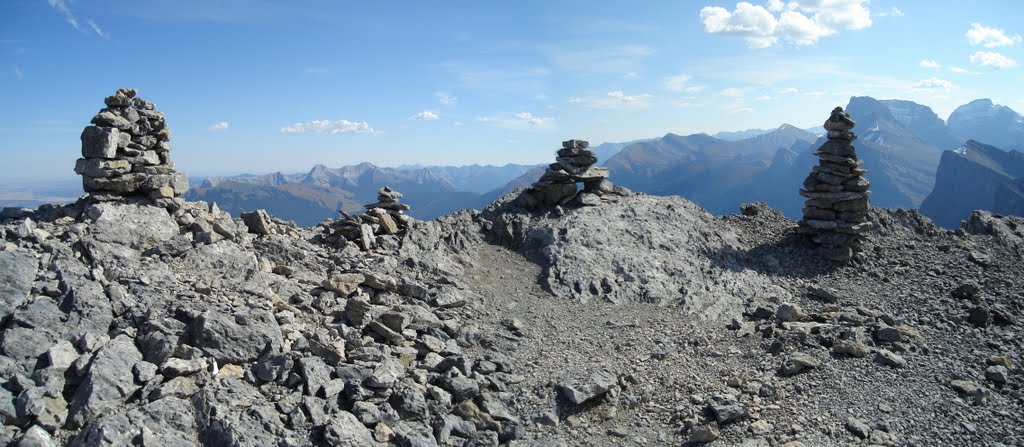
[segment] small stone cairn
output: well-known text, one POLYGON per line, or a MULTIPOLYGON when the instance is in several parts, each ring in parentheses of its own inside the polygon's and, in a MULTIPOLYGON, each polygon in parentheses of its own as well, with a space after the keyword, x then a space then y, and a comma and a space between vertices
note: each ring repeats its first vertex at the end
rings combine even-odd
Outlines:
POLYGON ((85 127, 81 135, 82 157, 76 161, 75 172, 83 176, 83 187, 88 201, 98 202, 138 198, 147 199, 157 205, 173 209, 180 208, 183 202, 180 196, 188 190, 187 175, 176 171, 170 159, 170 147, 171 131, 167 127, 164 114, 155 109, 155 105, 138 97, 135 89, 121 88, 113 95, 104 99, 106 105, 91 121, 92 125, 85 127))
POLYGON ((365 214, 357 216, 341 211, 342 218, 320 224, 324 229, 324 242, 337 247, 344 247, 349 242, 355 242, 363 251, 377 248, 376 235, 394 235, 405 231, 414 220, 403 212, 411 209, 409 205, 400 203, 401 193, 393 190, 386 186, 379 189, 376 203, 364 205, 367 210, 365 214))
POLYGON ((602 204, 602 197, 608 195, 625 195, 629 193, 628 189, 614 185, 608 180, 609 172, 608 167, 594 167, 598 160, 594 152, 588 148, 589 143, 583 140, 571 139, 563 142, 557 153, 556 162, 550 165, 540 179, 529 188, 520 196, 521 204, 530 210, 567 204, 574 201, 580 206, 594 206, 602 204), (581 181, 584 185, 584 189, 578 192, 577 185, 581 181))
POLYGON ((867 171, 859 167, 861 163, 852 144, 856 136, 851 130, 856 124, 841 107, 836 107, 824 125, 829 140, 814 153, 820 158, 819 165, 813 168, 803 184, 800 195, 807 198, 798 232, 805 235, 817 246, 815 252, 823 258, 844 263, 850 261, 856 253, 860 251, 865 232, 873 226, 865 219, 870 206, 868 189, 870 184, 863 176, 867 171))

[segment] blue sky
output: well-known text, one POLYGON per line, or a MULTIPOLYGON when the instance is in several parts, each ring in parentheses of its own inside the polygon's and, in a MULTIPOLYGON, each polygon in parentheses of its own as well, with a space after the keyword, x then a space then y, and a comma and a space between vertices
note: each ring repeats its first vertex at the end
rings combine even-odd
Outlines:
POLYGON ((133 87, 167 115, 178 169, 195 175, 305 171, 318 162, 334 167, 366 161, 387 166, 403 164, 546 163, 561 140, 576 137, 599 143, 681 134, 775 127, 784 122, 803 127, 819 125, 833 107, 856 95, 913 100, 931 106, 944 119, 958 105, 983 97, 1023 110, 1024 3, 1015 0, 962 2, 876 0, 724 1, 667 1, 365 2, 237 0, 3 0, 0 11, 0 177, 70 177, 79 151, 79 133, 117 87, 133 87))

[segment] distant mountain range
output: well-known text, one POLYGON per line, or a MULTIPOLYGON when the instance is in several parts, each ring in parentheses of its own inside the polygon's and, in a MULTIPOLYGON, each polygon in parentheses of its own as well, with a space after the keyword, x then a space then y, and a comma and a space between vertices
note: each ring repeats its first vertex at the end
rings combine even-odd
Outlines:
MULTIPOLYGON (((857 122, 858 138, 854 143, 872 184, 872 204, 883 207, 918 208, 946 227, 956 226, 975 207, 1004 213, 1015 209, 1017 176, 1011 156, 1002 157, 991 150, 969 150, 967 159, 963 154, 964 140, 997 141, 1007 149, 1024 145, 1023 118, 1007 107, 996 105, 989 100, 976 100, 955 110, 947 123, 926 106, 905 100, 879 100, 869 97, 852 97, 845 108, 857 122), (949 186, 973 182, 1002 185, 973 188, 949 186), (958 166, 965 161, 989 169, 983 172, 958 166), (972 157, 987 154, 983 163, 972 157)), ((603 165, 610 168, 612 182, 649 194, 684 196, 714 213, 733 213, 742 202, 763 201, 793 218, 800 217, 803 201, 796 191, 817 159, 813 152, 824 142, 820 129, 801 129, 785 123, 778 128, 686 135, 667 134, 660 138, 620 143, 604 143, 593 147, 603 165)), ((190 191, 187 198, 215 201, 224 209, 234 212, 263 207, 278 215, 308 225, 336 215, 336 210, 357 211, 374 199, 376 189, 387 184, 404 193, 415 217, 431 218, 465 208, 478 208, 515 189, 527 187, 541 177, 546 165, 466 166, 407 166, 386 169, 365 163, 333 169, 318 165, 305 174, 228 177, 209 179, 190 191)))
MULTIPOLYGON (((869 97, 852 97, 845 108, 857 122, 855 144, 871 185, 873 206, 917 208, 946 228, 955 227, 976 208, 1007 214, 1024 214, 1024 170, 1021 160, 1024 149, 1024 117, 1007 107, 982 98, 959 107, 944 122, 929 107, 906 100, 879 100, 869 97)), ((801 215, 802 200, 796 192, 817 158, 813 153, 824 141, 819 128, 801 129, 784 123, 777 128, 687 135, 666 134, 662 137, 592 146, 602 165, 611 168, 611 181, 648 194, 684 196, 714 213, 733 213, 741 203, 761 200, 795 219, 801 215)), ((338 215, 337 211, 358 212, 363 204, 375 202, 377 188, 388 185, 403 193, 414 217, 428 219, 466 208, 479 208, 517 188, 526 188, 541 177, 547 164, 490 166, 404 166, 389 168, 363 163, 334 169, 319 164, 306 173, 251 175, 206 178, 192 186, 185 198, 213 202, 233 214, 263 207, 277 216, 308 226, 338 215)), ((81 193, 79 182, 62 182, 45 186, 7 185, 0 187, 0 206, 35 206, 41 203, 71 201, 81 193)))
MULTIPOLYGON (((748 130, 734 131, 723 131, 713 134, 712 136, 718 139, 729 141, 735 141, 742 140, 773 132, 776 129, 746 129, 748 130)), ((817 135, 822 135, 823 133, 821 127, 813 127, 811 128, 801 129, 807 132, 817 135)))
POLYGON ((210 177, 186 192, 186 199, 215 202, 223 209, 236 215, 240 212, 263 208, 275 215, 308 226, 338 215, 338 211, 355 212, 363 210, 363 204, 376 202, 376 191, 383 186, 389 186, 405 194, 402 201, 413 206, 410 215, 425 220, 467 208, 478 208, 485 204, 484 193, 499 187, 534 167, 529 165, 483 166, 476 165, 456 167, 447 166, 387 168, 365 163, 332 169, 318 164, 307 173, 291 174, 244 175, 229 177, 210 177))

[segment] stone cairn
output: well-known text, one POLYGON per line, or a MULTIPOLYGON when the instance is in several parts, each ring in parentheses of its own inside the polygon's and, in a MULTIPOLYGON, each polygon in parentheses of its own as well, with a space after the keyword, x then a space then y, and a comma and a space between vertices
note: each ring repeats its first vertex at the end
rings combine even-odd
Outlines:
POLYGON ((588 141, 574 139, 565 141, 557 152, 556 162, 549 165, 543 176, 520 196, 521 205, 531 210, 567 204, 572 202, 584 206, 601 205, 603 196, 612 195, 626 195, 629 191, 625 188, 613 184, 608 180, 609 172, 608 167, 594 167, 598 160, 594 152, 588 148, 588 141), (577 186, 581 181, 584 185, 583 191, 578 191, 577 186))
POLYGON ((340 210, 342 218, 320 224, 324 229, 324 242, 342 249, 349 242, 354 242, 363 250, 370 250, 377 247, 377 235, 394 235, 405 231, 414 220, 403 212, 411 209, 409 205, 400 203, 401 193, 393 190, 386 186, 379 189, 376 203, 364 205, 367 210, 363 215, 355 216, 340 210))
POLYGON ((870 183, 862 176, 868 171, 859 167, 861 163, 852 144, 856 136, 851 130, 856 124, 841 107, 836 107, 824 125, 828 140, 815 153, 820 159, 819 165, 814 167, 804 182, 799 194, 807 198, 803 212, 803 218, 799 223, 799 232, 807 236, 816 246, 816 253, 826 259, 847 263, 860 250, 864 234, 873 225, 865 220, 870 206, 868 195, 870 183))
POLYGON ((175 171, 174 165, 170 159, 170 145, 171 131, 167 128, 165 116, 153 104, 136 96, 136 90, 121 88, 112 96, 105 98, 105 106, 91 121, 92 125, 85 127, 81 135, 82 157, 76 161, 75 172, 82 175, 86 200, 96 202, 140 198, 147 199, 157 205, 175 209, 179 208, 183 202, 180 196, 189 189, 186 175, 175 171))

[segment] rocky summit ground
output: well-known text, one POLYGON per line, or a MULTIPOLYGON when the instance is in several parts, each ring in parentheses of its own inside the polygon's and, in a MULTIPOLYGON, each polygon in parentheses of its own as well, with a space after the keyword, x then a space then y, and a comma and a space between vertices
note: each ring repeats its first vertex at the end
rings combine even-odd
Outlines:
POLYGON ((850 266, 821 261, 793 234, 797 224, 763 205, 746 205, 736 214, 715 217, 682 198, 639 195, 617 197, 597 205, 526 212, 508 197, 479 212, 467 211, 410 226, 403 235, 379 237, 374 251, 324 242, 324 227, 301 228, 265 215, 235 220, 211 204, 192 202, 174 212, 140 204, 79 204, 4 211, 0 225, 0 443, 20 445, 304 446, 308 445, 607 446, 632 445, 1024 445, 1024 382, 1020 373, 1024 308, 1024 220, 978 212, 956 232, 943 231, 913 211, 874 209, 869 217, 876 227, 850 266))

